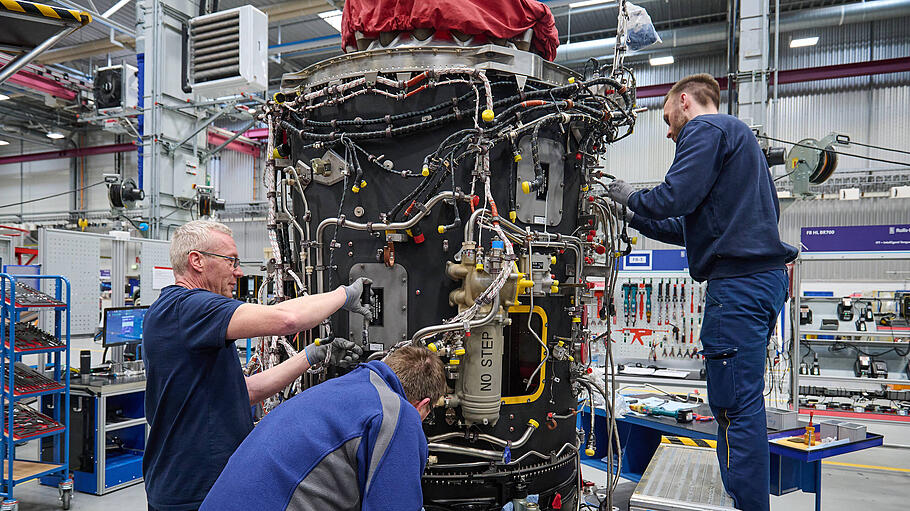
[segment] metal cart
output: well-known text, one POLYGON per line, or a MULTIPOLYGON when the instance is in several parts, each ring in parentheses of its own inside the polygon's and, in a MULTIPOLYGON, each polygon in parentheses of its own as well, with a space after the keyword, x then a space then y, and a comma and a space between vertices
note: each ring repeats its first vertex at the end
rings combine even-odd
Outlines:
POLYGON ((56 477, 63 509, 69 509, 74 485, 69 472, 69 459, 70 353, 70 283, 62 276, 28 276, 27 281, 34 282, 36 278, 50 294, 44 293, 23 283, 14 275, 0 272, 0 371, 2 378, 3 435, 0 444, 3 455, 0 465, 0 495, 4 500, 4 507, 13 507, 13 492, 16 485, 34 479, 45 477, 56 477), (39 440, 43 456, 38 461, 16 458, 17 445, 30 440, 39 440), (43 330, 31 322, 21 321, 23 312, 41 311, 43 330), (38 369, 24 363, 23 358, 38 355, 38 369), (36 400, 41 400, 45 414, 27 404, 36 400))

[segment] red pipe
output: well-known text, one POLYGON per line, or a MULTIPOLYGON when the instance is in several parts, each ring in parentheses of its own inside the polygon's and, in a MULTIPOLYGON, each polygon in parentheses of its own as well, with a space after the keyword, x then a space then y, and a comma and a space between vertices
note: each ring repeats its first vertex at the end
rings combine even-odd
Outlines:
POLYGON ((75 91, 69 89, 64 87, 55 81, 27 71, 19 71, 8 79, 9 82, 41 92, 49 94, 58 98, 71 101, 75 99, 77 95, 75 91))
MULTIPOLYGON (((260 148, 238 140, 234 140, 224 148, 256 157, 260 155, 260 148)), ((207 142, 212 145, 218 146, 225 142, 229 137, 220 133, 209 131, 207 134, 207 142)))
POLYGON ((136 150, 135 143, 124 143, 99 146, 95 146, 37 153, 33 153, 3 157, 0 157, 0 165, 15 163, 68 158, 134 151, 136 150))
MULTIPOLYGON (((863 76, 910 71, 910 57, 898 58, 807 68, 779 71, 779 83, 783 84, 863 76)), ((638 87, 636 91, 636 98, 662 97, 667 94, 674 83, 666 83, 654 85, 638 87)), ((721 89, 726 90, 728 80, 724 77, 716 77, 721 89)), ((769 79, 769 83, 773 85, 773 73, 769 79)))
POLYGON ((243 136, 250 139, 259 140, 264 140, 268 138, 268 128, 256 128, 246 131, 243 136))

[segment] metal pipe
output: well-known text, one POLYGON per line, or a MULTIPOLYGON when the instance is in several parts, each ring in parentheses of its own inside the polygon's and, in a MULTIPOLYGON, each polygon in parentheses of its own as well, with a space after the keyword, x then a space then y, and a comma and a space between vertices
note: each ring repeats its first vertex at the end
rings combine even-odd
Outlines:
MULTIPOLYGON (((878 0, 792 12, 780 14, 780 32, 790 32, 806 29, 881 20, 910 15, 910 0, 878 0)), ((664 42, 653 46, 655 48, 666 48, 704 44, 724 41, 728 27, 728 23, 716 23, 662 31, 658 32, 664 42)), ((555 62, 564 64, 612 55, 615 45, 614 37, 590 41, 578 42, 559 46, 555 62)))
MULTIPOLYGON (((464 323, 458 322, 434 325, 425 327, 417 331, 411 339, 411 343, 415 343, 427 337, 445 332, 460 330, 464 329, 464 323)), ((499 293, 495 293, 491 308, 488 314, 480 319, 475 319, 468 322, 468 329, 483 327, 490 324, 498 313, 500 308, 500 302, 499 293)))
MULTIPOLYGON (((533 433, 538 428, 532 424, 529 424, 526 430, 518 440, 511 442, 489 434, 480 434, 475 437, 479 440, 483 440, 502 447, 510 446, 511 449, 520 448, 528 441, 533 433)), ((451 439, 458 438, 465 438, 465 434, 458 432, 452 432, 434 436, 428 438, 429 443, 440 442, 451 439)))
POLYGON ((42 43, 26 53, 22 54, 8 62, 0 71, 0 85, 46 50, 65 37, 82 27, 82 24, 74 27, 66 26, 56 34, 50 37, 42 43))
MULTIPOLYGON (((389 230, 406 230, 417 224, 435 206, 440 202, 447 199, 459 200, 466 198, 465 193, 446 191, 431 197, 415 215, 405 222, 381 223, 360 223, 347 221, 343 216, 327 218, 321 221, 317 226, 314 239, 315 243, 321 243, 322 237, 326 228, 333 224, 351 229, 371 232, 389 230)), ((323 258, 321 249, 316 250, 316 272, 322 272, 323 258)), ((317 292, 321 294, 324 290, 323 279, 317 279, 317 292)))

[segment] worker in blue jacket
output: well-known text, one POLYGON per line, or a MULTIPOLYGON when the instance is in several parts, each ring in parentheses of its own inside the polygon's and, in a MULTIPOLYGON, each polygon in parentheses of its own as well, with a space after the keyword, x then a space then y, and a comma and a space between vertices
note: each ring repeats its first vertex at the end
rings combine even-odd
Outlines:
POLYGON ((284 403, 262 419, 234 453, 202 504, 200 511, 245 511, 252 508, 265 511, 353 510, 376 511, 419 511, 423 505, 421 478, 428 456, 427 441, 422 429, 422 421, 447 390, 443 366, 437 355, 422 347, 407 346, 396 350, 382 361, 372 361, 341 377, 331 379, 307 390, 284 403))
POLYGON ((628 224, 649 238, 686 247, 690 274, 697 282, 707 281, 706 302, 701 338, 707 374, 708 400, 718 424, 717 454, 723 481, 737 508, 756 511, 769 510, 770 465, 764 402, 764 367, 767 343, 787 294, 789 285, 785 264, 796 258, 797 249, 781 241, 778 229, 779 207, 776 190, 765 157, 751 129, 738 118, 718 113, 720 91, 717 81, 708 74, 696 74, 680 80, 666 93, 663 118, 669 127, 666 135, 676 143, 676 156, 662 183, 649 190, 636 191, 627 183, 618 179, 609 185, 608 196, 625 207, 628 224))

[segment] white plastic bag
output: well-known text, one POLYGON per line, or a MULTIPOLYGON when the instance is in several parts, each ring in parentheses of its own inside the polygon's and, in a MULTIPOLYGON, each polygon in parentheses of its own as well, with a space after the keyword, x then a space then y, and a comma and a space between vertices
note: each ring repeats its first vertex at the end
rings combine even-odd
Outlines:
POLYGON ((629 50, 636 51, 651 45, 662 41, 653 25, 650 17, 645 9, 630 2, 626 2, 628 18, 625 22, 626 43, 629 50))

